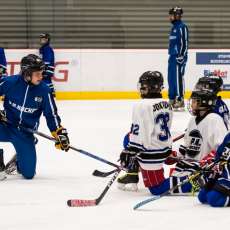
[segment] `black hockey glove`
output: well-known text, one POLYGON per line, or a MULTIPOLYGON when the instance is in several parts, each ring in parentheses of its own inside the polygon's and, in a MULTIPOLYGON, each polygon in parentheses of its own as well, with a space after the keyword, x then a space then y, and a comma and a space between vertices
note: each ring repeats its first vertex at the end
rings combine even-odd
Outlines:
POLYGON ((121 166, 128 169, 133 163, 136 157, 137 152, 132 151, 124 149, 121 153, 120 156, 120 160, 119 158, 121 166))
POLYGON ((63 150, 67 152, 69 149, 69 144, 70 144, 67 131, 65 128, 61 127, 56 130, 57 131, 52 132, 53 137, 56 139, 55 146, 58 150, 59 149, 63 150))
POLYGON ((0 110, 0 121, 7 122, 6 113, 4 110, 0 110))

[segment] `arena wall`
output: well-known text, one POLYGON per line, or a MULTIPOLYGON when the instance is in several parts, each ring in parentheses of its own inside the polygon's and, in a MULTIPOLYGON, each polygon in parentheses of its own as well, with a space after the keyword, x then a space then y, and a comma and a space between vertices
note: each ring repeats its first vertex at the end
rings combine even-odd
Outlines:
MULTIPOLYGON (((55 64, 56 62, 55 75, 53 80, 57 94, 57 99, 133 99, 138 98, 137 87, 137 82, 140 75, 147 70, 157 70, 163 73, 165 82, 164 97, 167 97, 167 77, 168 55, 166 49, 55 49, 55 64)), ((185 94, 187 98, 199 77, 213 75, 218 75, 222 77, 224 82, 224 91, 221 93, 223 97, 230 98, 230 50, 202 49, 193 49, 189 51, 185 75, 185 94)), ((20 59, 25 55, 31 53, 37 53, 38 51, 34 49, 5 49, 8 65, 8 75, 17 74, 20 70, 20 59)))

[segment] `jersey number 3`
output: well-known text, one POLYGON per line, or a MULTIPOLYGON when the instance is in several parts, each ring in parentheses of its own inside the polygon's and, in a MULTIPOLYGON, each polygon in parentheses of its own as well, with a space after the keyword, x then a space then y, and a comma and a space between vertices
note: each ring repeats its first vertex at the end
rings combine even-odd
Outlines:
POLYGON ((159 124, 160 126, 161 133, 158 135, 158 139, 161 141, 167 141, 171 136, 171 135, 170 131, 168 127, 169 117, 169 113, 160 113, 155 119, 156 124, 159 124))

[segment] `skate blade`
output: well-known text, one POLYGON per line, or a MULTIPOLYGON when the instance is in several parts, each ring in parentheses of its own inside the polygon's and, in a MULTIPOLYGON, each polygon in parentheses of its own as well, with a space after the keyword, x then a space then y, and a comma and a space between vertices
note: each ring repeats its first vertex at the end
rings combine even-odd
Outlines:
POLYGON ((124 191, 128 191, 137 192, 138 191, 138 187, 136 183, 131 183, 127 184, 117 183, 117 188, 124 191))

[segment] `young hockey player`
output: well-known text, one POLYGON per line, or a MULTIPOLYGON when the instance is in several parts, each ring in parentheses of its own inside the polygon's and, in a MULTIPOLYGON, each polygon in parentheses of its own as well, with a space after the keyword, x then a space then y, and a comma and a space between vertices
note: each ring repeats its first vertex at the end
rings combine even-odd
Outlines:
POLYGON ((213 207, 223 207, 230 206, 230 134, 228 133, 224 139, 223 142, 219 147, 216 153, 215 162, 217 162, 215 166, 212 168, 211 172, 207 172, 207 174, 203 176, 203 180, 197 180, 199 181, 202 188, 199 193, 198 196, 199 201, 204 204, 208 204, 212 206, 213 207))
MULTIPOLYGON (((207 91, 201 90, 203 91, 193 91, 189 102, 192 115, 185 134, 184 139, 184 145, 181 145, 180 147, 178 156, 180 159, 175 167, 175 171, 169 178, 165 179, 162 183, 157 186, 150 187, 150 192, 155 195, 158 195, 164 192, 177 185, 181 181, 182 181, 188 177, 185 177, 195 171, 200 169, 200 165, 205 163, 210 159, 208 158, 213 158, 213 154, 218 148, 227 132, 227 130, 223 121, 220 116, 213 112, 215 106, 216 100, 216 96, 213 92, 207 91)), ((192 191, 192 184, 186 183, 175 191, 173 193, 186 193, 192 191)))
MULTIPOLYGON (((223 83, 223 81, 221 77, 217 76, 210 76, 208 77, 203 77, 199 79, 195 87, 198 90, 206 90, 211 91, 217 95, 222 89, 223 83)), ((214 110, 214 111, 222 117, 227 128, 228 130, 229 128, 229 123, 230 117, 229 110, 226 104, 222 99, 221 96, 217 96, 216 104, 214 110)))
MULTIPOLYGON (((182 158, 176 165, 176 170, 177 174, 174 174, 165 180, 163 170, 163 163, 165 160, 164 155, 158 153, 158 160, 160 170, 156 170, 152 167, 145 170, 143 174, 144 182, 152 194, 158 195, 168 190, 185 179, 188 174, 195 171, 200 168, 199 161, 207 157, 209 153, 216 150, 222 141, 223 137, 226 135, 227 131, 223 121, 220 116, 213 112, 213 109, 215 105, 216 97, 212 92, 197 91, 193 91, 190 101, 192 114, 194 115, 191 119, 185 134, 185 144, 180 149, 180 157, 182 158)), ((140 167, 141 168, 143 164, 139 159, 139 154, 141 157, 143 149, 137 153, 131 152, 130 145, 128 143, 128 152, 124 150, 121 154, 121 163, 126 166, 134 165, 138 164, 133 164, 135 153, 137 161, 141 162, 140 167)), ((191 192, 192 186, 190 183, 187 183, 173 193, 184 192, 191 192)), ((129 172, 132 174, 127 173, 124 178, 123 184, 131 183, 131 178, 135 178, 133 172, 129 172)), ((123 178, 117 182, 121 183, 123 178)), ((149 138, 146 134, 144 138, 149 138)), ((143 151, 148 152, 148 148, 143 151)), ((137 173, 135 175, 137 179, 137 173)))
MULTIPOLYGON (((227 132, 226 126, 220 116, 214 112, 217 98, 216 93, 211 91, 203 90, 196 91, 196 88, 192 93, 189 103, 191 112, 193 116, 190 120, 184 138, 184 145, 181 145, 179 149, 179 155, 186 160, 191 161, 198 161, 204 160, 210 157, 214 157, 214 154, 227 132)), ((180 161, 176 166, 176 171, 182 171, 185 169, 180 165, 181 163, 180 161)))
MULTIPOLYGON (((68 151, 69 147, 69 138, 66 129, 61 126, 61 120, 57 113, 56 105, 50 90, 46 84, 42 81, 45 65, 41 58, 33 54, 29 54, 21 60, 21 71, 19 75, 2 78, 0 82, 0 96, 5 94, 4 105, 4 111, 1 111, 0 116, 0 142, 11 142, 16 150, 17 158, 17 166, 18 170, 25 179, 31 179, 35 176, 36 162, 35 139, 32 133, 26 132, 22 127, 28 128, 36 130, 38 127, 41 114, 43 113, 46 119, 48 127, 56 140, 55 146, 63 150, 68 151)), ((0 172, 0 176, 4 179, 6 174, 0 172)))
POLYGON ((172 107, 167 101, 162 99, 161 91, 163 87, 163 77, 161 73, 157 71, 148 71, 143 73, 139 79, 138 85, 140 94, 142 99, 133 107, 131 130, 129 136, 129 142, 127 148, 123 150, 120 156, 121 165, 128 168, 128 173, 118 179, 118 187, 125 190, 137 190, 137 184, 139 180, 138 174, 139 166, 146 187, 159 183, 163 180, 163 170, 162 166, 165 159, 170 155, 171 151, 172 140, 170 131, 172 120, 172 107), (156 182, 156 178, 158 178, 156 182))

